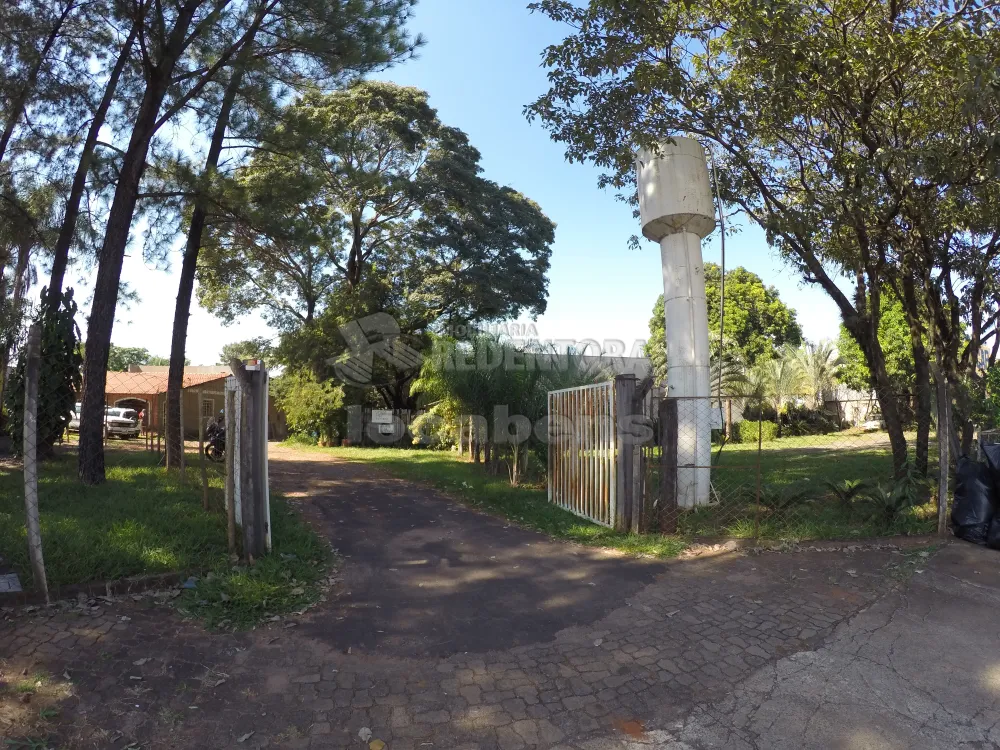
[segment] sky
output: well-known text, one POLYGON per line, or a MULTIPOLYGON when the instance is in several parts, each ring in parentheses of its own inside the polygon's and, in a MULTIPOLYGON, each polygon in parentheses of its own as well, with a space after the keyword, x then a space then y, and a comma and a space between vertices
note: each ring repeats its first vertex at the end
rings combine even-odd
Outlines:
MULTIPOLYGON (((539 57, 545 46, 562 40, 566 29, 526 9, 526 0, 420 0, 409 29, 427 38, 416 59, 382 73, 379 77, 426 90, 443 123, 463 129, 481 152, 485 178, 515 188, 534 200, 557 225, 552 254, 547 311, 535 321, 525 316, 515 321, 526 327, 529 323, 542 341, 624 341, 627 353, 647 336, 651 309, 662 288, 658 245, 644 240, 640 250, 629 250, 628 239, 639 231, 630 207, 597 186, 599 171, 590 165, 568 164, 561 146, 553 142, 539 123, 528 124, 522 108, 546 90, 547 82, 539 57)), ((820 289, 804 285, 768 246, 761 230, 746 226, 740 233, 726 237, 726 268, 742 265, 762 277, 765 283, 776 286, 786 304, 795 309, 807 340, 836 339, 841 318, 834 304, 820 289)), ((112 339, 116 345, 145 347, 155 355, 168 356, 180 252, 171 253, 169 271, 146 265, 137 244, 126 259, 123 277, 130 280, 141 301, 119 312, 112 339)), ((197 305, 191 311, 187 349, 192 364, 215 364, 223 344, 258 336, 274 336, 258 313, 250 313, 229 327, 197 305)), ((707 238, 703 250, 705 260, 719 262, 719 232, 707 238)))

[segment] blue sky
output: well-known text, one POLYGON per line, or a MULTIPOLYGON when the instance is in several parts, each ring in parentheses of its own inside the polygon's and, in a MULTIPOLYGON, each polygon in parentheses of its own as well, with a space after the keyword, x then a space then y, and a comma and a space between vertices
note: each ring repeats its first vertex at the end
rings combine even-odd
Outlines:
MULTIPOLYGON (((526 10, 526 0, 421 0, 410 28, 428 39, 417 59, 386 72, 381 78, 425 89, 444 123, 462 128, 481 152, 487 178, 509 185, 535 200, 557 225, 550 277, 548 311, 534 323, 540 338, 556 340, 622 340, 630 348, 635 340, 646 338, 652 305, 662 289, 658 246, 645 240, 640 251, 629 250, 626 242, 638 229, 629 207, 597 187, 598 170, 589 165, 567 164, 560 145, 553 143, 540 125, 527 123, 521 110, 546 88, 545 71, 539 66, 542 49, 564 37, 564 28, 526 10)), ((780 290, 782 298, 797 311, 807 339, 836 338, 840 320, 836 307, 820 289, 804 286, 768 247, 760 230, 748 228, 727 239, 727 266, 744 265, 780 290)), ((145 267, 137 251, 126 260, 125 277, 134 280, 142 303, 120 314, 112 340, 119 345, 144 346, 159 355, 168 355, 176 281, 174 273, 145 267)), ((193 363, 214 363, 223 344, 267 333, 267 327, 256 313, 226 328, 201 308, 192 311, 187 352, 193 363)), ((718 234, 705 242, 705 260, 719 261, 718 234)), ((179 268, 179 253, 171 259, 173 269, 179 268)))

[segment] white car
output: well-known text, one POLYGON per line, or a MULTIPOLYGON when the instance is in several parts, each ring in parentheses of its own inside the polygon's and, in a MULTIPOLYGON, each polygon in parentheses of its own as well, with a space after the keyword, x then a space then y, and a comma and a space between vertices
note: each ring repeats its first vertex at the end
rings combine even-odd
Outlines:
MULTIPOLYGON (((135 438, 139 437, 141 430, 138 414, 134 409, 115 407, 107 407, 105 411, 105 437, 135 438)), ((81 404, 77 403, 74 408, 68 427, 69 432, 79 432, 81 404)))

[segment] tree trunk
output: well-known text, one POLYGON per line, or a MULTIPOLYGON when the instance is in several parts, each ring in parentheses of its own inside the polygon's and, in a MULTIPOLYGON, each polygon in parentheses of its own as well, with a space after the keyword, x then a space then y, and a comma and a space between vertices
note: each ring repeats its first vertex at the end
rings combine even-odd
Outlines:
POLYGON ((103 439, 105 390, 108 360, 123 261, 150 142, 155 132, 158 115, 178 58, 185 46, 187 32, 201 0, 191 0, 181 7, 160 61, 149 76, 124 158, 106 228, 105 238, 99 257, 99 264, 87 334, 78 465, 79 478, 86 484, 98 484, 105 480, 103 439))
POLYGON ((89 172, 101 128, 104 124, 107 114, 114 99, 121 76, 131 55, 131 50, 139 30, 139 24, 135 24, 123 45, 115 65, 110 74, 101 102, 96 110, 87 135, 66 203, 63 219, 55 246, 46 302, 49 313, 53 314, 59 310, 65 273, 68 263, 69 251, 75 236, 77 222, 89 172))
POLYGON ((915 469, 920 476, 926 476, 929 468, 929 437, 932 418, 932 392, 930 359, 924 344, 924 330, 918 301, 915 280, 909 271, 904 267, 901 282, 904 312, 906 313, 914 362, 916 401, 915 415, 917 430, 915 450, 915 469))
POLYGON ((845 319, 845 325, 862 349, 872 377, 883 419, 889 437, 893 461, 894 476, 898 478, 904 475, 908 458, 907 445, 897 402, 886 367, 884 353, 871 324, 871 320, 866 316, 854 315, 850 320, 845 319))
POLYGON ((42 47, 38 59, 29 72, 21 91, 8 109, 8 118, 3 131, 0 135, 0 164, 2 162, 17 124, 21 119, 37 83, 37 79, 55 42, 58 38, 62 27, 74 6, 74 0, 70 0, 60 15, 42 47))
MULTIPOLYGON (((168 466, 179 466, 180 439, 181 406, 187 332, 197 266, 207 215, 206 201, 203 196, 198 196, 193 210, 182 264, 175 306, 167 389, 166 436, 166 460, 168 466)), ((247 58, 252 48, 252 36, 239 53, 233 72, 224 94, 206 160, 203 176, 209 178, 216 172, 223 147, 232 109, 241 84, 247 58)))

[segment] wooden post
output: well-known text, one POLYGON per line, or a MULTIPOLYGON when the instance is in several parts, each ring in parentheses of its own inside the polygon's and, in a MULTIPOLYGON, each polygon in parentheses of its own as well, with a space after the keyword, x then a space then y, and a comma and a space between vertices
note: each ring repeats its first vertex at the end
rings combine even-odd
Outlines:
POLYGON ((234 459, 236 426, 235 411, 235 392, 227 389, 225 393, 225 419, 226 441, 225 453, 226 471, 225 498, 227 521, 227 541, 229 554, 236 554, 235 475, 234 474, 236 464, 234 459))
POLYGON ((43 556, 38 503, 37 445, 38 431, 37 416, 41 347, 41 324, 35 323, 30 327, 27 344, 25 378, 25 402, 23 418, 23 469, 26 523, 30 558, 33 572, 35 589, 42 592, 48 605, 50 602, 43 556))
POLYGON ((947 380, 942 374, 938 381, 938 437, 939 459, 938 504, 938 533, 944 536, 947 532, 948 520, 948 503, 950 460, 949 454, 950 448, 950 397, 947 380))
MULTIPOLYGON (((762 420, 763 410, 759 407, 758 416, 758 438, 756 468, 755 520, 754 521, 755 525, 754 538, 757 539, 760 537, 760 518, 762 510, 761 503, 761 492, 762 488, 761 477, 761 470, 763 419, 762 420)), ((777 414, 778 423, 780 424, 780 414, 777 414)))
POLYGON ((633 455, 635 451, 634 440, 631 434, 631 420, 637 380, 633 374, 617 375, 614 380, 615 418, 613 441, 611 448, 613 457, 616 462, 616 502, 614 526, 617 531, 630 531, 638 520, 635 510, 635 504, 633 455))
POLYGON ((202 489, 203 510, 209 511, 209 493, 207 472, 205 463, 204 424, 204 416, 202 413, 202 390, 199 388, 197 392, 198 404, 198 435, 199 459, 202 489))
POLYGON ((678 517, 677 507, 678 425, 678 407, 676 399, 665 397, 660 401, 659 416, 659 441, 661 448, 661 493, 659 515, 659 526, 661 533, 676 533, 678 517))
MULTIPOLYGON (((255 558, 255 512, 252 458, 252 451, 247 444, 253 429, 253 410, 251 394, 251 377, 245 366, 241 361, 234 359, 231 363, 231 368, 240 385, 239 396, 239 408, 241 416, 240 434, 238 438, 239 448, 239 455, 234 457, 235 465, 240 477, 241 524, 243 543, 243 556, 246 561, 252 564, 255 558)), ((234 445, 237 441, 237 435, 232 436, 234 445)))
POLYGON ((254 476, 254 490, 253 501, 255 508, 254 546, 256 555, 261 557, 269 551, 269 529, 267 461, 268 426, 267 419, 267 394, 265 385, 267 374, 263 360, 257 360, 257 370, 251 373, 251 396, 253 404, 253 418, 250 424, 249 436, 252 441, 252 469, 254 476))

